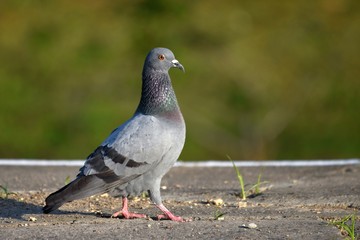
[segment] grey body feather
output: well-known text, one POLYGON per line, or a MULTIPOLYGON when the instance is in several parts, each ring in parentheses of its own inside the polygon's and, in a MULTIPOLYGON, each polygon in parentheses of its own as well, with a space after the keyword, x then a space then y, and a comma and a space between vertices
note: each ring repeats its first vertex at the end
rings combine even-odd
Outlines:
POLYGON ((67 202, 97 194, 108 192, 114 196, 122 196, 137 195, 144 191, 149 191, 151 200, 156 204, 161 204, 160 183, 162 178, 176 162, 183 148, 185 140, 185 124, 174 93, 168 71, 172 67, 183 69, 182 65, 177 61, 170 50, 162 48, 155 48, 148 55, 144 63, 142 93, 139 105, 133 117, 114 130, 96 150, 88 157, 75 180, 47 197, 46 205, 43 209, 44 213, 49 213, 67 202), (162 54, 166 59, 160 60, 162 54))

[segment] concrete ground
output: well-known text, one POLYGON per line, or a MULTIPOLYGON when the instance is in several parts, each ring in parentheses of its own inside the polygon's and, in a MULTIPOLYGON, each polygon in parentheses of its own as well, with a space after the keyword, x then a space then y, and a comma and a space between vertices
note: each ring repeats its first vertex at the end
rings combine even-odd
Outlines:
POLYGON ((234 169, 230 167, 174 167, 162 180, 162 193, 164 204, 175 214, 183 217, 188 221, 183 223, 173 222, 167 220, 157 221, 154 217, 160 212, 145 198, 134 198, 130 205, 132 211, 146 214, 150 218, 129 220, 118 218, 110 218, 111 214, 121 207, 121 201, 105 195, 91 197, 66 204, 51 214, 44 215, 41 211, 46 196, 64 185, 67 180, 76 176, 79 167, 42 167, 0 166, 0 185, 15 193, 7 196, 3 192, 0 199, 0 239, 167 239, 332 239, 344 239, 345 235, 336 227, 328 223, 333 220, 339 220, 347 215, 356 214, 356 233, 360 234, 359 214, 360 204, 360 165, 353 165, 318 167, 240 167, 247 189, 257 182, 260 173, 262 181, 267 181, 260 186, 260 195, 252 196, 242 202, 239 196, 240 188, 234 169))

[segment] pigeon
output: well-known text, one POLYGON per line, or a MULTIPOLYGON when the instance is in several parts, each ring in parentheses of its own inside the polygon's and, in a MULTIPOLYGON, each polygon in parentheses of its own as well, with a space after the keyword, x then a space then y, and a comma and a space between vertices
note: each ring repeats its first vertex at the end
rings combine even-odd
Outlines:
POLYGON ((57 209, 65 203, 97 194, 109 193, 112 197, 122 197, 122 209, 114 213, 112 217, 122 216, 126 219, 137 218, 147 218, 144 214, 129 212, 128 207, 128 197, 135 196, 147 191, 151 200, 164 214, 157 215, 157 219, 166 219, 174 221, 183 222, 183 217, 173 215, 162 203, 160 191, 161 179, 176 162, 183 148, 185 141, 185 123, 176 98, 168 71, 172 68, 177 68, 185 72, 184 67, 175 57, 171 50, 164 48, 155 48, 150 51, 145 60, 142 75, 142 89, 140 102, 133 116, 127 121, 114 130, 88 157, 74 180, 57 191, 49 195, 45 200, 46 204, 43 208, 43 213, 49 213, 57 209))

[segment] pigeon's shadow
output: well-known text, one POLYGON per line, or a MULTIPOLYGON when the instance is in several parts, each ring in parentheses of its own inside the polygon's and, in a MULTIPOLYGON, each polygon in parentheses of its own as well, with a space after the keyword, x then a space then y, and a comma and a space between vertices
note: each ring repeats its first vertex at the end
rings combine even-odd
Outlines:
MULTIPOLYGON (((24 218, 24 215, 39 214, 43 214, 42 208, 43 206, 36 205, 34 204, 16 200, 17 199, 4 198, 0 198, 0 218, 4 218, 15 219, 23 221, 28 221, 28 219, 24 218)), ((91 215, 96 215, 93 213, 88 213, 73 211, 67 211, 57 210, 50 214, 55 214, 59 215, 63 214, 65 215, 69 214, 91 215)))
POLYGON ((8 218, 22 220, 28 220, 23 218, 23 215, 28 214, 38 214, 42 213, 42 207, 34 204, 7 198, 1 198, 0 201, 0 217, 3 218, 8 218))

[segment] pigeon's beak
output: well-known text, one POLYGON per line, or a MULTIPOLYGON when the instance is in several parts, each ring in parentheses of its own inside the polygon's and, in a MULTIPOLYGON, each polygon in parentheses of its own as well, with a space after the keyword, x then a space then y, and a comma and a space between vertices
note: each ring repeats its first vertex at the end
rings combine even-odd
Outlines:
POLYGON ((183 66, 181 65, 183 64, 179 64, 181 63, 177 60, 176 59, 172 60, 173 67, 174 67, 178 68, 184 72, 185 72, 185 70, 183 66))

